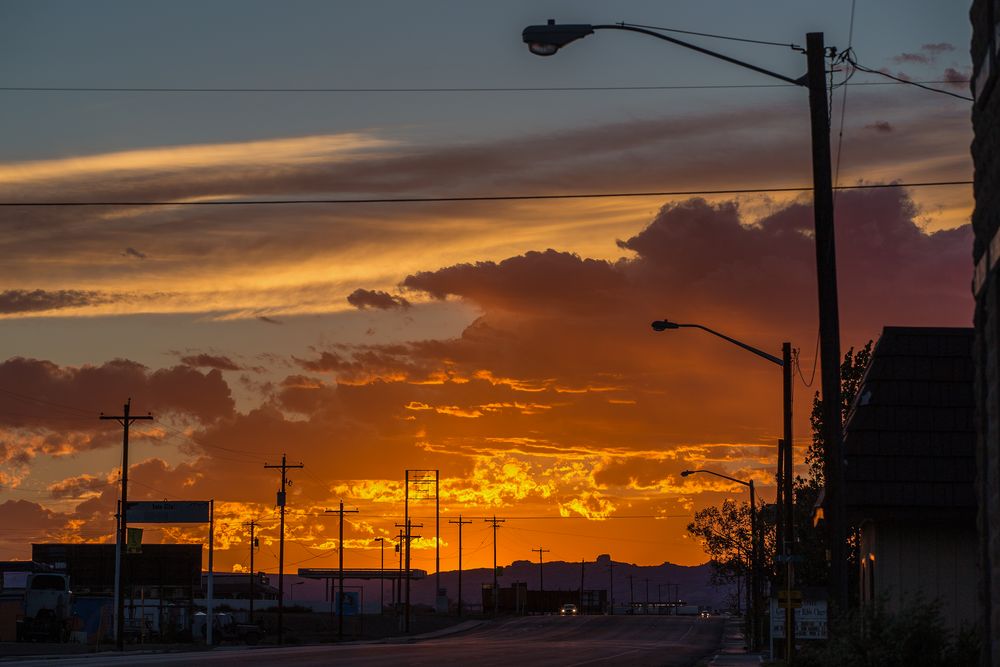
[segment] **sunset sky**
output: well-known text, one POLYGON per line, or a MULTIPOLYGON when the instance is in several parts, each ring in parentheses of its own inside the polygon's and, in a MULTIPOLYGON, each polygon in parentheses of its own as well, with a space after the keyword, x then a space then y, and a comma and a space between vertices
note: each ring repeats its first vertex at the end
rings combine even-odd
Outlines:
MULTIPOLYGON (((775 447, 780 428, 780 369, 697 330, 652 333, 655 318, 701 323, 777 355, 785 339, 802 351, 794 390, 797 461, 808 441, 817 331, 811 195, 768 190, 812 185, 806 91, 641 35, 602 31, 549 58, 533 57, 521 42, 521 28, 551 18, 570 23, 635 23, 802 45, 813 30, 866 66, 967 95, 969 27, 965 2, 858 0, 852 29, 850 2, 584 1, 164 2, 9 0, 0 7, 0 203, 80 201, 174 202, 400 198, 744 190, 751 194, 461 202, 208 206, 0 207, 0 341, 0 559, 29 558, 31 541, 112 541, 122 430, 97 415, 118 413, 129 396, 136 412, 156 417, 133 428, 129 499, 216 499, 218 569, 236 570, 248 564, 247 519, 264 525, 257 569, 277 570, 276 472, 262 467, 287 458, 306 467, 291 472, 286 569, 336 564, 336 520, 322 513, 342 500, 351 508, 344 561, 351 567, 378 565, 377 537, 397 534, 406 468, 441 470, 442 569, 457 568, 457 515, 476 517, 464 535, 466 567, 491 564, 490 515, 506 518, 497 547, 500 562, 532 558, 531 548, 550 548, 546 560, 589 560, 602 553, 640 564, 704 562, 705 555, 684 529, 694 511, 729 497, 745 499, 744 487, 679 472, 700 466, 756 481, 761 496, 772 501, 775 447)), ((836 207, 843 348, 861 345, 887 325, 971 325, 971 185, 840 191, 836 207)), ((970 180, 970 103, 859 72, 832 97, 832 141, 840 185, 970 180)), ((688 36, 691 41, 797 78, 805 71, 805 57, 791 48, 688 36)), ((433 570, 433 504, 417 501, 412 512, 424 523, 413 566, 433 570)), ((147 541, 198 540, 203 531, 147 526, 147 541)))

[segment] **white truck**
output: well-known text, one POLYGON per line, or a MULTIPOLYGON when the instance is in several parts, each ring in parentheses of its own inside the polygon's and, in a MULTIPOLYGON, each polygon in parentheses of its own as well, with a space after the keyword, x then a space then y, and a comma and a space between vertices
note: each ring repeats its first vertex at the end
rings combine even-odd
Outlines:
POLYGON ((48 641, 52 642, 67 641, 69 634, 69 621, 72 613, 71 596, 68 576, 54 573, 33 573, 28 575, 24 595, 24 617, 18 621, 17 636, 18 641, 48 641))

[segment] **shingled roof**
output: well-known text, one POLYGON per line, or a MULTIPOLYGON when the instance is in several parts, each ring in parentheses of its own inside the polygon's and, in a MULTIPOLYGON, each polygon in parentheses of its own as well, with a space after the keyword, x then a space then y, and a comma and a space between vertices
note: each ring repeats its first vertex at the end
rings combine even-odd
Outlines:
POLYGON ((975 443, 972 348, 974 332, 973 328, 884 327, 844 428, 846 499, 849 514, 856 520, 914 517, 954 518, 975 516, 975 443))

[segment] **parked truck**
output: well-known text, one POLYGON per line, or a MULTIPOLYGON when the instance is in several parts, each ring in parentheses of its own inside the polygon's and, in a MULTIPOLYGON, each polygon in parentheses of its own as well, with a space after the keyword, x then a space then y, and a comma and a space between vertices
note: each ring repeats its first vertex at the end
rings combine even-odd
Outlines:
POLYGON ((66 641, 69 635, 72 606, 68 575, 53 573, 30 573, 27 578, 24 594, 24 613, 22 618, 18 620, 17 635, 18 641, 48 641, 53 642, 66 641))

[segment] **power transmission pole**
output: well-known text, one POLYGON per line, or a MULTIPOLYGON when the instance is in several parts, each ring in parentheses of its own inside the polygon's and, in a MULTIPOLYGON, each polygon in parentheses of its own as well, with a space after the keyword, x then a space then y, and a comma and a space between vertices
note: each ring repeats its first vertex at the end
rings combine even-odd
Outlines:
POLYGON ((120 501, 118 516, 117 556, 116 599, 116 621, 115 626, 116 644, 117 650, 123 650, 124 633, 124 564, 127 548, 127 502, 129 428, 136 420, 153 420, 152 415, 138 416, 130 415, 131 398, 129 397, 123 407, 123 415, 117 416, 99 414, 99 420, 116 420, 123 428, 123 440, 120 501))
POLYGON ((256 574, 254 568, 254 558, 257 540, 254 534, 257 524, 255 519, 243 524, 249 527, 250 531, 250 588, 249 611, 249 623, 253 625, 254 619, 254 608, 255 582, 256 574))
POLYGON ((282 461, 280 465, 264 465, 264 469, 281 469, 281 484, 280 489, 277 493, 277 504, 279 508, 280 519, 279 538, 279 558, 278 631, 278 643, 283 645, 283 610, 284 590, 283 583, 285 510, 286 504, 286 488, 292 483, 287 478, 287 469, 305 468, 303 464, 286 464, 286 454, 282 454, 282 461))
POLYGON ((825 485, 825 508, 830 536, 830 600, 834 613, 842 613, 847 610, 848 596, 847 532, 841 412, 840 335, 836 264, 834 208, 830 154, 830 126, 828 112, 826 57, 823 32, 813 32, 806 35, 807 74, 812 138, 814 197, 814 227, 819 305, 821 390, 822 394, 825 485))
POLYGON ((343 501, 341 499, 338 510, 326 510, 326 513, 335 513, 339 514, 339 531, 338 546, 339 562, 338 581, 339 595, 337 604, 338 624, 338 641, 342 640, 343 636, 343 600, 344 596, 343 541, 344 513, 358 513, 359 509, 345 510, 343 501))
MULTIPOLYGON (((409 634, 410 628, 411 594, 411 588, 410 584, 411 580, 411 541, 422 536, 412 534, 412 527, 422 528, 424 524, 413 524, 408 518, 404 525, 405 574, 404 631, 409 634)), ((395 527, 399 527, 398 523, 395 527)))
POLYGON ((539 555, 540 577, 540 591, 544 593, 543 565, 543 553, 550 552, 550 550, 540 547, 537 549, 532 549, 533 552, 537 552, 539 555))
POLYGON ((384 547, 385 537, 378 537, 373 540, 380 543, 380 553, 381 557, 380 564, 380 616, 384 615, 384 578, 385 574, 384 561, 384 547))
POLYGON ((402 587, 404 540, 405 535, 404 530, 400 529, 395 547, 399 557, 398 571, 395 583, 393 595, 394 606, 397 614, 402 604, 402 587))
POLYGON ((493 531, 493 608, 493 615, 496 616, 498 612, 498 588, 497 565, 497 537, 496 532, 500 524, 505 522, 505 519, 497 519, 495 514, 492 519, 484 519, 485 522, 492 523, 493 531))
POLYGON ((471 520, 463 521, 460 513, 458 520, 449 520, 449 523, 458 525, 459 534, 458 547, 458 617, 462 616, 463 603, 462 596, 462 526, 473 523, 471 520))
POLYGON ((440 484, 440 470, 436 469, 434 472, 435 480, 435 488, 434 492, 435 498, 435 608, 436 610, 438 597, 441 595, 440 580, 440 484))

